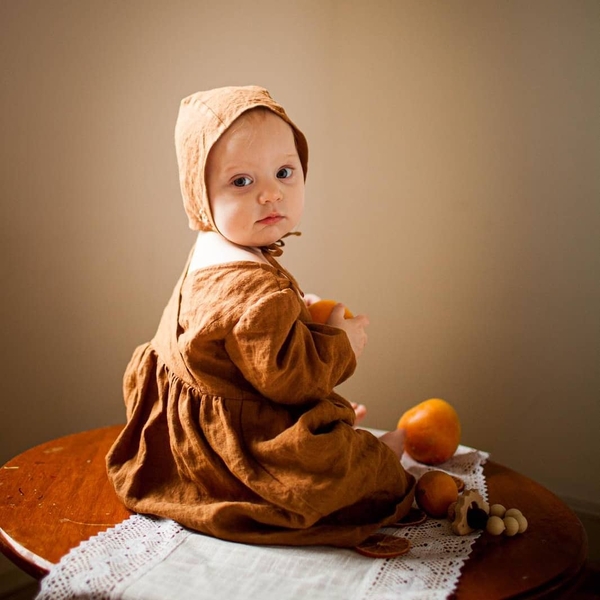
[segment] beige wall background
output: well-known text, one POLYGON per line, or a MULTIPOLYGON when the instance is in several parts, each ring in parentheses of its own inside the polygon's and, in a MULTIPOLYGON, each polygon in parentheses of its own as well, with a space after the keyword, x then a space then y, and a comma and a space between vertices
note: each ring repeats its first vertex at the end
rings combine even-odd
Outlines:
POLYGON ((494 459, 528 475, 577 504, 598 510, 600 434, 600 4, 595 0, 466 1, 200 0, 0 0, 0 155, 2 295, 0 462, 53 437, 124 421, 120 379, 134 347, 150 338, 193 241, 181 204, 172 134, 180 99, 197 90, 224 85, 256 83, 267 87, 308 135, 311 153, 303 236, 288 242, 283 260, 307 290, 344 301, 354 311, 370 315, 369 343, 355 376, 340 389, 349 398, 369 405, 368 426, 391 429, 405 409, 434 395, 454 403, 463 421, 463 443, 489 451, 494 459))

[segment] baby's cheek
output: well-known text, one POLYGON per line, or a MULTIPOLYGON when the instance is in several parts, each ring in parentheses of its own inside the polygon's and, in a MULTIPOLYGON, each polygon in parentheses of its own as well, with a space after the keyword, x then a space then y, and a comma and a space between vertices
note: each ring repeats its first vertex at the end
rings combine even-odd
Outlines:
POLYGON ((213 214, 214 221, 220 233, 234 243, 241 243, 244 241, 240 237, 244 232, 247 219, 242 211, 234 205, 228 205, 215 207, 213 214))

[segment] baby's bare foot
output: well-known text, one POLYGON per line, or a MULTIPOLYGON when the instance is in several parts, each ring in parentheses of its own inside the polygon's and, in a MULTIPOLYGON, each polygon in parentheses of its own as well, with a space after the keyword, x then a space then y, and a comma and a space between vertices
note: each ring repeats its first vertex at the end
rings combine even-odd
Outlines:
POLYGON ((351 402, 352 406, 355 412, 356 417, 355 420, 355 425, 359 424, 362 420, 363 421, 366 415, 367 411, 366 407, 364 405, 351 402))
POLYGON ((400 460, 404 451, 405 432, 404 429, 397 429, 383 434, 379 439, 389 447, 397 455, 400 460))

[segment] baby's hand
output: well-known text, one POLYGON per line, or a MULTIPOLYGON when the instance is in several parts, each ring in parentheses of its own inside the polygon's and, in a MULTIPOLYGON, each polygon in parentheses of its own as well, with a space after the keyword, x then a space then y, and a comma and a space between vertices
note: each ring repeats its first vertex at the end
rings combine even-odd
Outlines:
POLYGON ((346 333, 349 339, 352 348, 357 358, 361 355, 367 342, 367 335, 364 328, 369 324, 369 318, 365 315, 361 315, 348 319, 344 318, 345 306, 339 302, 333 309, 329 318, 327 324, 343 329, 346 333))
POLYGON ((308 293, 303 296, 304 302, 307 307, 321 300, 321 298, 315 294, 310 293, 308 293))

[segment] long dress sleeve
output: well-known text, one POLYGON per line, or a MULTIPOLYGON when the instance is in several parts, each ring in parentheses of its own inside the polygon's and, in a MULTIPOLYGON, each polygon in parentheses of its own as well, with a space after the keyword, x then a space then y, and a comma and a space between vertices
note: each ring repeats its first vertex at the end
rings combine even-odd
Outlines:
POLYGON ((310 323, 307 309, 287 280, 270 267, 254 264, 231 264, 208 269, 189 278, 182 277, 167 306, 154 339, 136 350, 127 368, 123 385, 128 422, 107 457, 108 473, 120 498, 132 510, 174 519, 185 526, 224 539, 246 543, 269 544, 354 546, 380 527, 405 516, 414 497, 414 479, 405 472, 393 452, 370 433, 353 429, 354 413, 350 404, 333 390, 354 371, 356 360, 344 330, 310 323))
POLYGON ((335 387, 347 379, 355 371, 356 359, 347 336, 343 330, 325 325, 304 322, 300 317, 302 307, 296 294, 291 288, 267 295, 249 307, 232 329, 224 342, 228 355, 244 376, 262 395, 273 401, 289 404, 301 403, 329 396, 335 387))

